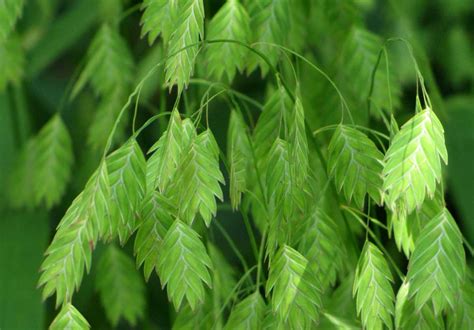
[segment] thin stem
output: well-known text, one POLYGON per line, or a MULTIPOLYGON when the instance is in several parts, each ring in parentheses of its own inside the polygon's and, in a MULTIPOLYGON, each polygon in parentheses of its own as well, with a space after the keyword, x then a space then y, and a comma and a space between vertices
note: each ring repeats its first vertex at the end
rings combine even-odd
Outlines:
POLYGON ((255 258, 258 263, 259 260, 259 250, 258 250, 256 238, 251 226, 248 216, 246 212, 241 212, 246 229, 249 236, 251 245, 255 258))
MULTIPOLYGON (((390 137, 387 135, 373 129, 366 127, 354 124, 345 124, 345 126, 352 127, 363 130, 367 131, 372 134, 376 136, 380 136, 388 141, 390 140, 390 137)), ((336 129, 341 124, 331 124, 333 125, 328 125, 314 131, 313 132, 313 136, 315 136, 319 134, 327 131, 336 129)))
MULTIPOLYGON (((372 71, 371 76, 371 82, 368 95, 367 98, 367 106, 368 116, 370 119, 371 110, 372 98, 373 90, 374 92, 375 80, 376 74, 382 58, 382 56, 385 50, 385 55, 386 53, 386 49, 385 42, 378 54, 376 63, 372 71)), ((381 110, 377 112, 379 112, 388 131, 390 130, 390 126, 388 121, 383 110, 381 110)), ((391 96, 390 85, 389 87, 389 93, 390 105, 391 103, 391 96)), ((387 80, 389 80, 389 76, 387 72, 387 80)), ((386 61, 388 62, 388 58, 386 56, 386 61)), ((387 64, 388 67, 388 63, 387 64)))
MULTIPOLYGON (((248 276, 251 280, 250 274, 258 267, 254 265, 244 273, 244 274, 241 278, 236 284, 229 295, 228 296, 225 301, 219 312, 220 315, 222 315, 224 311, 227 307, 232 299, 235 295, 237 291, 247 278, 248 276)), ((201 328, 202 324, 201 323, 199 328, 197 329, 201 328)), ((199 321, 202 323, 203 321, 204 320, 199 321)))
POLYGON ((370 216, 370 215, 363 212, 359 210, 346 205, 341 205, 340 207, 344 209, 353 211, 353 212, 357 213, 362 216, 366 217, 372 222, 376 225, 388 231, 388 229, 386 225, 381 222, 377 219, 370 216))
POLYGON ((382 250, 384 254, 389 260, 397 274, 403 283, 404 279, 405 281, 405 276, 398 267, 398 266, 389 253, 385 248, 379 239, 375 234, 358 215, 350 209, 348 208, 342 208, 352 214, 367 231, 378 247, 382 250))
POLYGON ((326 73, 320 68, 310 61, 310 60, 296 52, 286 47, 272 43, 263 42, 253 43, 255 44, 263 44, 279 48, 283 50, 292 54, 303 61, 323 76, 331 85, 334 88, 340 99, 343 110, 346 109, 352 123, 355 123, 353 118, 347 102, 342 93, 334 81, 330 78, 328 74, 326 73))
POLYGON ((464 245, 465 245, 469 252, 470 252, 471 256, 474 256, 474 249, 467 239, 466 239, 463 234, 462 236, 464 245))
POLYGON ((261 110, 263 109, 263 105, 257 101, 251 98, 246 95, 235 90, 231 88, 227 85, 221 82, 215 82, 203 79, 197 78, 192 78, 194 79, 190 79, 190 84, 207 85, 207 86, 212 85, 215 87, 220 87, 224 89, 229 93, 237 97, 261 110))
POLYGON ((139 88, 135 103, 134 112, 132 123, 132 134, 135 134, 136 124, 136 122, 138 114, 138 106, 139 100, 143 85, 139 88))
POLYGON ((171 115, 172 112, 163 112, 149 118, 133 135, 134 139, 135 138, 142 133, 141 132, 145 129, 155 121, 160 118, 163 117, 171 115))
POLYGON ((224 237, 235 254, 242 264, 243 267, 245 271, 248 271, 249 269, 248 265, 245 259, 238 249, 235 243, 232 239, 219 222, 215 221, 214 223, 224 237))
POLYGON ((257 267, 256 292, 260 291, 259 290, 260 284, 260 277, 262 273, 263 264, 264 262, 263 258, 264 254, 265 242, 267 237, 267 233, 268 225, 267 227, 264 231, 260 244, 259 254, 257 262, 258 262, 257 267))

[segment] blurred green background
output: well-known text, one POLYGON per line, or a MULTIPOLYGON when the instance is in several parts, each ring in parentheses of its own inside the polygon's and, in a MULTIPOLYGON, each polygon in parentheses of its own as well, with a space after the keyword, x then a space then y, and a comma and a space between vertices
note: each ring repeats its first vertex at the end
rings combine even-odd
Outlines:
MULTIPOLYGON (((68 103, 68 88, 78 72, 91 39, 97 29, 101 12, 96 0, 30 0, 16 29, 26 55, 23 77, 19 82, 0 91, 0 195, 0 329, 44 329, 56 313, 52 301, 41 302, 41 292, 36 287, 40 262, 57 224, 71 200, 81 188, 97 162, 100 153, 84 146, 85 135, 97 102, 91 92, 73 101, 68 103), (40 208, 28 209, 12 209, 7 202, 8 178, 20 148, 31 135, 36 133, 60 106, 64 106, 63 114, 74 140, 76 157, 73 179, 61 205, 50 210, 40 208)), ((447 175, 447 201, 465 236, 474 244, 474 0, 356 0, 357 19, 371 31, 383 37, 403 37, 411 42, 437 111, 445 127, 449 156, 447 175)), ((149 49, 145 41, 140 39, 138 1, 123 1, 124 12, 131 9, 121 23, 121 32, 128 42, 139 68, 144 72, 153 63, 159 61, 160 49, 149 49)), ((307 44, 314 59, 333 76, 338 74, 328 63, 342 37, 336 33, 320 32, 321 17, 325 11, 309 13, 307 44)), ((97 329, 111 328, 103 314, 93 282, 94 266, 91 274, 85 278, 80 291, 75 298, 75 305, 97 329)), ((155 275, 149 283, 147 320, 137 328, 152 329, 169 327, 169 307, 155 275)), ((415 83, 411 60, 404 51, 400 50, 394 67, 402 84, 403 98, 399 118, 413 111, 415 83)), ((238 77, 235 88, 261 100, 265 94, 265 86, 258 74, 238 77)), ((224 146, 228 112, 212 111, 211 124, 220 144, 224 146)), ((222 209, 217 216, 232 235, 238 237, 243 230, 230 211, 222 209)), ((159 78, 150 83, 148 95, 143 96, 144 102, 159 103, 162 97, 158 92, 159 78)), ((210 18, 221 5, 223 1, 205 0, 206 13, 210 18)), ((157 136, 145 136, 141 142, 147 147, 157 136)), ((249 243, 240 239, 240 247, 245 253, 249 243)), ((331 3, 331 0, 313 0, 318 4, 331 3)), ((143 121, 149 114, 143 111, 139 120, 143 121)), ((190 88, 189 94, 199 93, 199 89, 190 88)), ((100 257, 100 245, 93 258, 100 257)), ((344 21, 344 12, 336 13, 344 21)), ((125 322, 119 328, 130 328, 125 322)), ((212 107, 217 108, 223 104, 215 103, 212 107)))

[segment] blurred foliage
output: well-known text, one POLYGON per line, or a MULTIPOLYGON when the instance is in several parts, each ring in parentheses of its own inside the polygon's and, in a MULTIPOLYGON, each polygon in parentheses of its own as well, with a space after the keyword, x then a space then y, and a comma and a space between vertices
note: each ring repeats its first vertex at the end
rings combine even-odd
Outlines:
MULTIPOLYGON (((42 303, 37 288, 40 260, 60 218, 98 164, 102 150, 88 143, 90 127, 98 120, 96 110, 107 95, 96 95, 92 87, 73 99, 71 91, 83 67, 89 45, 103 22, 115 19, 121 11, 120 31, 131 52, 129 61, 135 63, 134 78, 127 79, 134 87, 164 55, 161 43, 149 48, 146 38, 140 38, 141 1, 122 0, 123 11, 116 7, 116 1, 77 0, 73 1, 45 0, 29 0, 26 4, 7 44, 0 39, 0 209, 0 329, 43 329, 50 323, 57 313, 52 299, 42 303), (49 210, 41 205, 12 208, 9 176, 15 169, 21 149, 29 138, 37 134, 47 121, 59 110, 72 137, 75 158, 71 181, 61 202, 49 210)), ((378 59, 369 46, 366 54, 354 49, 346 38, 365 38, 378 47, 387 39, 402 37, 409 41, 424 76, 437 113, 445 127, 449 159, 446 190, 448 206, 468 239, 474 244, 474 4, 471 0, 353 0, 304 0, 302 14, 307 16, 305 30, 291 41, 290 45, 316 63, 336 81, 348 98, 352 108, 366 109, 366 96, 360 94, 360 87, 370 82, 370 75, 363 76, 365 61, 372 63, 378 59), (359 35, 354 26, 369 30, 359 35)), ((390 71, 387 79, 385 69, 376 73, 377 88, 391 80, 398 81, 399 90, 393 89, 391 103, 374 91, 373 112, 387 112, 393 107, 398 122, 404 122, 414 110, 414 92, 417 88, 413 63, 405 44, 394 39, 390 44, 390 71)), ((296 73, 301 81, 302 98, 312 130, 340 121, 338 96, 321 75, 300 63, 296 73)), ((137 323, 136 329, 168 329, 174 314, 156 276, 148 281, 146 317, 137 323)), ((111 328, 100 303, 94 281, 95 267, 84 279, 81 289, 75 297, 74 304, 96 329, 111 328)), ((173 99, 162 87, 162 73, 158 72, 149 79, 142 89, 137 121, 143 123, 150 115, 171 107, 173 99)), ((246 239, 245 228, 231 209, 221 208, 217 215, 226 231, 232 235, 245 258, 252 259, 252 252, 246 239)), ((248 77, 237 75, 232 88, 262 101, 272 88, 255 73, 248 77)), ((227 103, 218 101, 210 105, 210 125, 220 145, 224 146, 229 111, 219 111, 227 103)), ((197 81, 189 86, 185 97, 186 111, 195 108, 207 88, 197 81)), ((140 137, 142 145, 149 147, 156 141, 167 122, 160 121, 140 137)), ((369 116, 365 110, 356 112, 356 122, 382 126, 380 115, 369 116)), ((238 260, 220 235, 216 241, 232 263, 238 265, 238 260)), ((224 1, 206 0, 206 17, 212 17, 224 1)), ((199 57, 196 70, 199 76, 206 76, 206 57, 199 57)), ((280 69, 290 78, 293 74, 283 60, 280 69)), ((21 200, 29 191, 16 191, 13 199, 21 200)), ((127 98, 124 93, 114 106, 120 108, 127 98)), ((122 319, 116 327, 126 329, 131 326, 122 319)), ((103 247, 99 245, 93 259, 100 259, 103 247)), ((347 295, 343 286, 333 296, 347 295)), ((119 129, 130 132, 131 115, 128 124, 119 129)), ((328 313, 340 307, 333 304, 328 313)), ((123 142, 124 135, 119 135, 117 142, 123 142)), ((131 254, 130 244, 124 249, 131 254)), ((126 93, 130 92, 129 86, 125 86, 126 93)))

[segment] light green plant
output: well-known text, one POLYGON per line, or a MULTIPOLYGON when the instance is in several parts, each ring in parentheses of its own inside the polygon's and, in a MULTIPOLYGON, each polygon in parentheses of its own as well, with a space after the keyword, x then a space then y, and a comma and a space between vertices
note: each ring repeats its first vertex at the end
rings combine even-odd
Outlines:
MULTIPOLYGON (((473 252, 445 202, 444 165, 449 161, 436 91, 411 43, 402 38, 385 39, 366 29, 358 18, 360 1, 225 0, 216 10, 203 0, 145 0, 123 12, 122 1, 101 0, 96 32, 62 102, 78 102, 89 93, 96 104, 86 135, 89 148, 98 154, 94 170, 63 214, 41 265, 39 283, 45 299, 54 295, 59 312, 50 329, 87 329, 91 326, 73 305, 76 292, 91 269, 106 317, 114 327, 124 320, 134 327, 147 317, 147 281, 158 278, 170 304, 173 329, 316 329, 337 328, 392 329, 471 329, 474 323, 473 283, 465 252, 473 252), (133 55, 137 48, 130 44, 130 34, 120 27, 124 19, 140 12, 141 36, 157 48, 147 65, 133 55), (390 49, 394 44, 403 46, 403 56, 415 74, 410 89, 415 96, 411 107, 403 102, 404 85, 396 73, 401 56, 390 49), (258 96, 242 87, 258 67, 261 75, 256 80, 264 86, 258 96), (313 42, 306 39, 322 34, 333 38, 321 52, 312 52, 313 42), (237 237, 227 229, 230 221, 241 223, 248 237, 237 237), (232 262, 221 241, 225 241, 238 263, 232 262), (145 90, 158 94, 159 108, 145 90), (248 246, 248 255, 242 255, 242 246, 248 246), (94 259, 99 248, 97 267, 94 259)), ((53 208, 66 199, 68 184, 74 177, 75 151, 72 125, 61 107, 24 146, 12 175, 8 196, 14 206, 53 208)), ((22 80, 23 51, 14 32, 24 1, 0 0, 0 90, 22 80)))

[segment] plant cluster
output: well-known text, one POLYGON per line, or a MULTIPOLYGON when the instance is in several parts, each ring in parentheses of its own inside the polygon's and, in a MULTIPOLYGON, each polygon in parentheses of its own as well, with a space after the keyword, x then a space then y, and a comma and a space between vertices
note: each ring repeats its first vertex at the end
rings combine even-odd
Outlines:
MULTIPOLYGON (((16 207, 59 207, 74 177, 73 164, 77 155, 63 105, 91 96, 95 105, 82 147, 97 155, 93 170, 63 214, 41 265, 39 283, 44 299, 54 296, 59 312, 51 324, 51 329, 89 329, 90 325, 74 304, 74 298, 88 272, 94 269, 96 288, 107 319, 115 327, 122 318, 134 326, 147 316, 147 280, 157 276, 173 308, 172 329, 312 329, 316 328, 413 329, 472 329, 474 325, 474 280, 466 261, 466 253, 474 253, 445 202, 444 168, 448 161, 439 93, 420 49, 404 38, 384 39, 364 27, 360 5, 348 0, 226 0, 216 7, 203 0, 145 0, 134 5, 120 0, 100 0, 94 4, 99 26, 57 112, 23 145, 9 183, 9 202, 16 207), (147 53, 135 65, 138 39, 130 42, 120 24, 138 14, 142 38, 148 42, 147 53), (231 210, 245 229, 245 237, 236 237, 224 227, 231 210), (402 64, 409 68, 404 78, 413 82, 408 92, 398 69, 402 64), (236 239, 248 244, 249 256, 243 256, 236 239), (254 81, 262 92, 257 95, 245 83, 254 81), (217 126, 214 116, 226 116, 217 126), (102 250, 97 261, 93 255, 96 249, 102 250), (312 47, 319 42, 326 43, 316 50, 312 47), (412 93, 409 103, 402 97, 412 93)), ((0 87, 21 82, 24 59, 15 26, 27 1, 4 0, 0 2, 0 87)))

